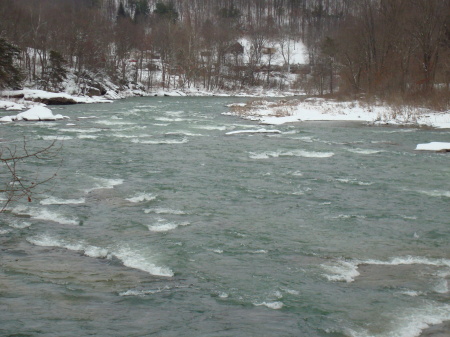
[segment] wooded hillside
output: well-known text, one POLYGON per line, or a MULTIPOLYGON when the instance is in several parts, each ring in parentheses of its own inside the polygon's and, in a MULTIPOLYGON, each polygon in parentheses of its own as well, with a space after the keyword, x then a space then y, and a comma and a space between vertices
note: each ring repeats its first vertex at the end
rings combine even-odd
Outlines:
MULTIPOLYGON (((209 90, 220 89, 236 89, 254 86, 274 87, 283 89, 295 88, 318 94, 339 92, 347 94, 412 97, 438 92, 448 96, 450 81, 450 2, 445 0, 176 0, 169 2, 149 0, 0 0, 0 35, 5 46, 10 46, 8 57, 13 59, 22 76, 22 83, 49 90, 59 90, 69 68, 79 82, 89 83, 90 88, 101 93, 102 88, 94 84, 107 78, 122 86, 140 83, 148 89, 156 87, 202 87, 209 90), (307 65, 291 63, 292 45, 301 40, 308 49, 307 65), (272 64, 275 53, 283 60, 283 64, 272 64), (246 39, 250 48, 244 50, 242 39, 246 39)), ((12 86, 2 74, 0 81, 5 86, 12 86)))

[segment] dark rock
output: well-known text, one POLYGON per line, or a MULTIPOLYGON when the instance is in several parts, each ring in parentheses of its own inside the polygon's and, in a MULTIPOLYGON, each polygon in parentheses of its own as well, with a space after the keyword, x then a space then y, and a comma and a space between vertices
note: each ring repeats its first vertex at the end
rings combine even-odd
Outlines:
POLYGON ((38 102, 43 103, 47 105, 67 105, 76 104, 78 103, 74 100, 70 98, 64 97, 52 97, 50 98, 35 98, 34 97, 33 102, 38 102))

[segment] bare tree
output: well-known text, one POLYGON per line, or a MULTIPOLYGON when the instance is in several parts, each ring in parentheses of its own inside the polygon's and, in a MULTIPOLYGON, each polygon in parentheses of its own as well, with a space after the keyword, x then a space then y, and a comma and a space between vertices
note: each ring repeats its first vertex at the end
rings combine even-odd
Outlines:
POLYGON ((2 186, 0 186, 0 192, 5 198, 0 206, 0 213, 5 211, 8 205, 13 202, 17 202, 25 197, 31 203, 33 195, 42 193, 42 189, 48 182, 56 177, 58 173, 53 173, 47 176, 43 177, 38 173, 31 175, 26 171, 26 165, 33 160, 45 161, 54 159, 58 151, 62 147, 57 145, 56 140, 46 147, 39 149, 31 149, 25 138, 21 146, 0 146, 0 178, 2 181, 2 186))

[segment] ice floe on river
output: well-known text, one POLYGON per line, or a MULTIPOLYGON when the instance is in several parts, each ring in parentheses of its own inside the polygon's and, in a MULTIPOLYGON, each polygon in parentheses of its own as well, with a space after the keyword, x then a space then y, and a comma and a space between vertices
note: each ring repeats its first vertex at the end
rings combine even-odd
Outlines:
POLYGON ((15 116, 5 116, 0 118, 0 122, 25 121, 53 121, 65 119, 70 118, 59 114, 54 115, 51 110, 43 106, 36 106, 24 112, 20 113, 15 116))
POLYGON ((429 142, 431 143, 419 144, 417 145, 416 150, 429 151, 449 151, 450 153, 450 142, 429 142))

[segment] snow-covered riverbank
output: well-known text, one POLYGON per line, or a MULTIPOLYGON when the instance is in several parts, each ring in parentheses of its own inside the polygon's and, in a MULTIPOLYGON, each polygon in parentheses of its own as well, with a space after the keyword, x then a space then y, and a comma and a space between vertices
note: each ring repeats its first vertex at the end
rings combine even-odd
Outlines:
POLYGON ((255 101, 245 104, 234 104, 230 105, 231 110, 230 114, 251 120, 257 121, 261 124, 277 125, 294 122, 313 121, 357 121, 378 124, 384 124, 416 126, 427 126, 437 128, 450 128, 450 111, 442 112, 420 108, 405 106, 393 107, 382 104, 369 104, 356 101, 342 102, 320 98, 308 98, 303 100, 291 100, 279 102, 259 101, 255 101))
POLYGON ((44 107, 47 105, 82 104, 103 103, 110 103, 115 100, 129 97, 144 96, 152 97, 156 96, 160 97, 165 96, 179 97, 190 96, 216 96, 221 97, 228 96, 253 98, 270 97, 289 97, 300 94, 296 92, 284 92, 272 90, 266 90, 260 89, 233 92, 219 91, 207 91, 199 89, 183 89, 177 90, 173 89, 163 89, 147 92, 141 90, 109 91, 104 96, 97 96, 75 95, 64 92, 57 93, 40 90, 29 89, 4 91, 0 92, 0 110, 13 111, 21 111, 26 110, 28 117, 32 116, 32 119, 23 118, 23 112, 16 115, 0 115, 0 122, 8 122, 20 120, 55 120, 55 116, 49 114, 49 110, 44 113, 38 109, 34 109, 32 113, 28 113, 29 110, 37 107, 44 107))

